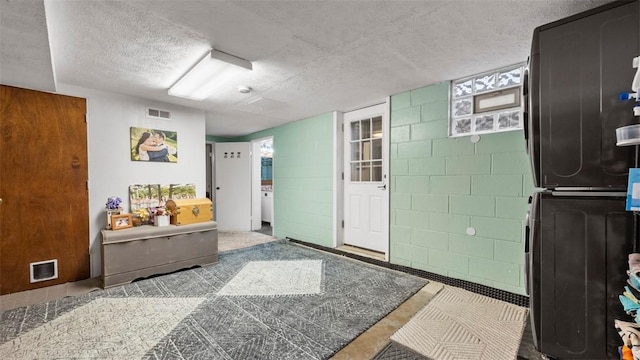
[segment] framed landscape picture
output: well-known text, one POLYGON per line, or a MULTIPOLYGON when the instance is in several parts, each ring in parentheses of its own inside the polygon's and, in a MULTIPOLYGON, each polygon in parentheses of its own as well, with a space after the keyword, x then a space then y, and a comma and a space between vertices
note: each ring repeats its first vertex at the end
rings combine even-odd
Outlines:
POLYGON ((129 197, 130 211, 133 212, 139 209, 146 209, 164 206, 166 201, 169 199, 187 199, 196 197, 196 190, 194 184, 135 184, 129 186, 129 197))

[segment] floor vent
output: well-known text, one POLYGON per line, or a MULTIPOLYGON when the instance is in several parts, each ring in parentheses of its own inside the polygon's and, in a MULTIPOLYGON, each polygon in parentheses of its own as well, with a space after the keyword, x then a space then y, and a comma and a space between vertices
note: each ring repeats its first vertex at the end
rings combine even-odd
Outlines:
POLYGON ((58 278, 58 266, 57 259, 53 259, 55 260, 50 260, 38 262, 30 263, 30 282, 32 283, 50 280, 58 278))
POLYGON ((147 117, 160 119, 169 120, 171 117, 171 113, 168 111, 150 108, 147 108, 147 117))

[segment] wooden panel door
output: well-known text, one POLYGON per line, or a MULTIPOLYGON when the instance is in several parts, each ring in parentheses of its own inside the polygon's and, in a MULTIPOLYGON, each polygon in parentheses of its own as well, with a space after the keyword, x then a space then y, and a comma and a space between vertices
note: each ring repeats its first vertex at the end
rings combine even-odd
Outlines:
POLYGON ((88 193, 86 184, 88 177, 86 113, 86 100, 82 99, 5 86, 0 87, 0 193, 0 295, 84 279, 90 277, 89 244, 88 193), (30 283, 30 263, 57 259, 58 269, 58 279, 30 283))

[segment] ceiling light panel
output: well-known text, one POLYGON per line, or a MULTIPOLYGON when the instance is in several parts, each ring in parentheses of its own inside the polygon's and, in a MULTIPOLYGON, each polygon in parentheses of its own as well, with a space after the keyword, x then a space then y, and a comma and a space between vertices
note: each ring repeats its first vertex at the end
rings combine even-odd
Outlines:
POLYGON ((216 87, 237 75, 252 70, 252 63, 244 59, 213 49, 212 49, 194 66, 184 75, 169 89, 168 94, 174 96, 195 100, 203 100, 207 98, 215 91, 216 87))

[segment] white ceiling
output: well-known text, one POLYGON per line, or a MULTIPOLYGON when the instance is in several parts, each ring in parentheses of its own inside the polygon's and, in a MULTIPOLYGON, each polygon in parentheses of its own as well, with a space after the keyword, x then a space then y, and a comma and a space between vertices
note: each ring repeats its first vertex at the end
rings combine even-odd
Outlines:
POLYGON ((123 94, 205 110, 207 135, 239 136, 333 110, 347 111, 375 103, 387 96, 442 81, 461 77, 526 60, 534 27, 610 2, 606 0, 491 0, 353 1, 286 1, 106 0, 0 0, 0 84, 54 92, 58 83, 123 94), (167 96, 167 89, 211 47, 253 61, 253 72, 221 81, 215 94, 201 102, 167 96), (237 89, 241 84, 254 88, 250 94, 240 94, 237 89))

